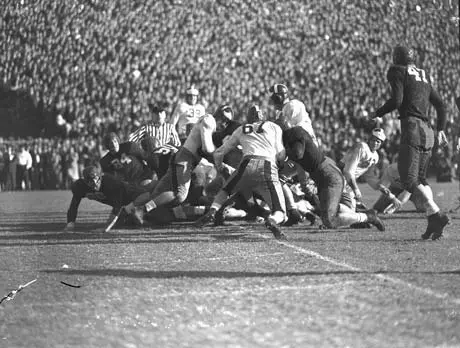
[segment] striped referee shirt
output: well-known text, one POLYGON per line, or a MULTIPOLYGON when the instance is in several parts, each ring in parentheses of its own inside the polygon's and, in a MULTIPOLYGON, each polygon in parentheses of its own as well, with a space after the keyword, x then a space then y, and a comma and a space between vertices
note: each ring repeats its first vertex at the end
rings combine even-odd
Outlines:
POLYGON ((151 123, 142 126, 130 134, 128 140, 130 141, 139 143, 143 138, 148 136, 153 137, 156 141, 156 148, 165 147, 165 145, 172 145, 175 147, 181 147, 181 142, 177 132, 175 128, 172 124, 167 123, 159 124, 155 124, 151 123))

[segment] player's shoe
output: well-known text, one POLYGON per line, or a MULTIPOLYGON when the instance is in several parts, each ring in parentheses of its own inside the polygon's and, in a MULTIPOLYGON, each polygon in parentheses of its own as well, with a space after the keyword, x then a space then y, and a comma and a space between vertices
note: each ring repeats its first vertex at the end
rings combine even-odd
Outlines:
POLYGON ((215 213, 214 218, 214 226, 224 226, 224 224, 225 216, 224 218, 225 209, 220 209, 215 213))
POLYGON ((436 213, 438 214, 433 214, 428 217, 428 225, 425 233, 421 235, 421 238, 425 240, 430 238, 430 235, 432 240, 435 240, 440 239, 443 233, 444 227, 450 223, 450 219, 446 214, 442 213, 436 213))
POLYGON ((276 239, 281 240, 287 240, 287 238, 285 234, 281 231, 279 227, 272 219, 268 218, 265 221, 265 225, 273 234, 276 239))
POLYGON ((367 222, 374 226, 380 231, 385 231, 385 226, 383 222, 377 215, 376 211, 372 209, 368 210, 367 209, 366 213, 368 220, 367 222))
POLYGON ((210 208, 210 210, 192 224, 196 227, 202 227, 207 224, 215 221, 215 218, 217 211, 215 208, 210 208))
POLYGON ((135 207, 133 212, 132 214, 134 221, 136 225, 141 226, 144 224, 144 208, 143 206, 141 207, 135 207))
POLYGON ((284 224, 284 226, 292 226, 297 224, 303 220, 303 217, 301 213, 296 209, 290 209, 288 212, 288 219, 284 224))
POLYGON ((317 216, 314 213, 310 212, 307 211, 305 215, 305 219, 309 221, 310 222, 310 226, 313 226, 315 224, 317 216))

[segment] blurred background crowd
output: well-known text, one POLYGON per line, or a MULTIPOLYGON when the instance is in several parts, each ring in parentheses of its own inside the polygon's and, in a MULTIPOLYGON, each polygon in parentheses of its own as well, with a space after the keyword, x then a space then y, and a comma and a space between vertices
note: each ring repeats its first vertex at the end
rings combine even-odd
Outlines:
MULTIPOLYGON (((386 73, 391 63, 391 51, 395 44, 403 43, 416 49, 418 65, 428 72, 446 103, 448 118, 447 134, 450 140, 450 148, 434 150, 433 167, 448 165, 453 173, 454 144, 459 136, 459 113, 454 100, 460 95, 459 70, 460 63, 458 1, 441 0, 386 0, 382 1, 352 0, 289 1, 261 0, 74 0, 62 1, 40 0, 3 0, 0 20, 0 186, 2 190, 25 189, 64 189, 81 174, 82 168, 98 162, 103 153, 102 140, 105 134, 114 131, 125 141, 130 132, 149 120, 149 104, 166 103, 170 114, 191 84, 200 90, 200 101, 211 114, 219 104, 230 103, 239 118, 251 103, 258 103, 271 118, 275 114, 268 104, 268 87, 275 83, 283 83, 289 87, 292 96, 304 102, 309 110, 317 136, 326 152, 337 161, 353 143, 365 137, 367 114, 382 104, 389 97, 386 73)), ((392 161, 398 146, 399 132, 397 114, 393 113, 381 121, 388 138, 382 150, 383 159, 392 161)), ((434 108, 431 112, 435 123, 434 108)))

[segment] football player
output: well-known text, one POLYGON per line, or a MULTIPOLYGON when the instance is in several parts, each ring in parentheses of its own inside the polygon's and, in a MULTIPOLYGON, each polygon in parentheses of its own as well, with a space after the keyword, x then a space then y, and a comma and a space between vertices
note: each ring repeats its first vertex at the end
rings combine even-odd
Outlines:
POLYGON ((149 184, 152 180, 153 174, 150 168, 144 163, 148 158, 147 154, 138 143, 127 141, 120 144, 120 140, 114 132, 107 134, 104 138, 104 146, 108 149, 108 153, 100 159, 101 168, 104 173, 112 174, 120 180, 129 182, 138 185, 144 185, 149 184))
POLYGON ((447 145, 447 140, 444 130, 446 123, 446 117, 445 106, 439 94, 432 85, 430 77, 425 70, 415 67, 415 50, 402 45, 397 45, 393 50, 393 62, 387 73, 387 79, 391 87, 391 97, 379 108, 371 114, 371 118, 381 117, 393 111, 398 109, 401 126, 401 139, 398 157, 398 170, 404 189, 410 193, 419 191, 424 200, 428 222, 426 230, 422 235, 422 239, 438 240, 442 235, 445 227, 451 220, 446 214, 441 212, 433 197, 432 191, 426 179, 426 173, 435 139, 434 133, 430 123, 429 110, 430 103, 434 106, 437 116, 437 125, 436 123, 438 145, 441 147, 447 145))
MULTIPOLYGON (((297 126, 300 126, 308 132, 316 144, 319 145, 313 129, 311 120, 304 103, 296 99, 289 99, 289 89, 283 84, 274 84, 269 88, 270 96, 270 104, 272 104, 277 112, 276 123, 280 125, 283 130, 297 126)), ((288 225, 296 224, 302 220, 302 216, 299 211, 295 207, 296 205, 293 197, 286 185, 283 185, 288 212, 289 219, 287 222, 288 225)), ((307 176, 300 166, 296 164, 297 175, 302 188, 312 205, 316 205, 317 201, 313 195, 308 192, 308 180, 307 176)))
POLYGON ((277 239, 287 239, 278 226, 286 220, 286 211, 283 193, 278 176, 278 163, 285 161, 285 152, 282 142, 282 130, 277 124, 265 120, 264 116, 258 106, 254 105, 248 109, 247 123, 236 129, 229 139, 214 152, 214 161, 216 168, 220 171, 225 171, 223 160, 225 155, 237 146, 242 146, 243 159, 237 169, 228 179, 221 190, 216 195, 208 213, 195 222, 197 226, 202 226, 209 222, 214 221, 217 212, 232 194, 239 192, 254 192, 260 195, 270 208, 271 214, 265 219, 265 225, 277 239))
POLYGON ((324 155, 311 136, 304 128, 298 126, 283 131, 283 141, 288 158, 298 163, 308 173, 315 183, 317 187, 320 207, 320 217, 325 227, 334 229, 339 227, 368 222, 376 227, 382 232, 385 228, 383 223, 377 216, 373 210, 368 211, 365 213, 357 213, 352 206, 341 203, 345 184, 345 179, 342 173, 333 160, 324 155))
POLYGON ((175 126, 180 138, 181 142, 184 143, 191 131, 195 123, 197 123, 205 114, 205 107, 197 102, 198 101, 199 91, 193 85, 185 91, 185 102, 180 102, 176 107, 171 116, 170 123, 175 126))
POLYGON ((340 162, 339 167, 343 168, 343 173, 347 183, 344 198, 349 201, 348 203, 355 208, 360 206, 363 207, 362 200, 362 194, 358 186, 357 181, 358 178, 363 177, 369 185, 375 189, 381 189, 378 186, 378 178, 375 172, 375 167, 379 161, 379 157, 378 150, 386 139, 383 129, 379 128, 373 129, 367 142, 364 141, 358 142, 348 151, 340 162))
POLYGON ((162 178, 151 194, 143 195, 138 198, 134 203, 134 211, 137 222, 142 226, 144 214, 149 212, 158 207, 167 205, 171 207, 176 206, 184 202, 187 197, 190 187, 192 172, 197 166, 201 159, 210 155, 215 151, 215 146, 213 142, 212 136, 214 132, 224 129, 233 116, 232 108, 227 105, 218 108, 214 115, 208 114, 204 115, 192 128, 189 135, 183 145, 175 155, 170 163, 167 173, 162 178))
POLYGON ((141 194, 153 188, 154 183, 144 186, 135 185, 123 181, 110 174, 102 174, 95 166, 88 166, 83 171, 83 178, 79 179, 73 183, 71 189, 73 196, 67 212, 67 224, 64 231, 70 231, 74 230, 75 224, 80 203, 83 198, 87 198, 92 200, 96 200, 113 208, 103 232, 109 232, 110 230, 117 221, 123 207, 130 203, 141 194))

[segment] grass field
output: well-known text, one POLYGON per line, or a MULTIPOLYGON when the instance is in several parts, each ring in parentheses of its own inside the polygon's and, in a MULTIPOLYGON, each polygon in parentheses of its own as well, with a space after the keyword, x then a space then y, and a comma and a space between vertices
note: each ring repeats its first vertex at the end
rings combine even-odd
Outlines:
MULTIPOLYGON (((79 209, 79 233, 60 233, 65 224, 70 192, 52 192, 0 193, 0 296, 32 280, 38 280, 0 305, 0 347, 344 347, 460 347, 460 213, 451 214, 452 222, 441 241, 423 241, 419 238, 426 226, 425 216, 414 212, 410 202, 401 213, 384 218, 387 231, 343 229, 339 231, 323 230, 305 224, 285 229, 289 241, 276 241, 263 225, 233 222, 227 226, 196 229, 185 223, 175 224, 168 228, 115 229, 109 234, 91 233, 105 222, 109 210, 101 204, 85 200, 79 209)), ((441 207, 448 210, 459 194, 458 182, 442 184, 433 183, 435 196, 441 207)), ((368 205, 376 199, 377 194, 362 186, 368 205)))

